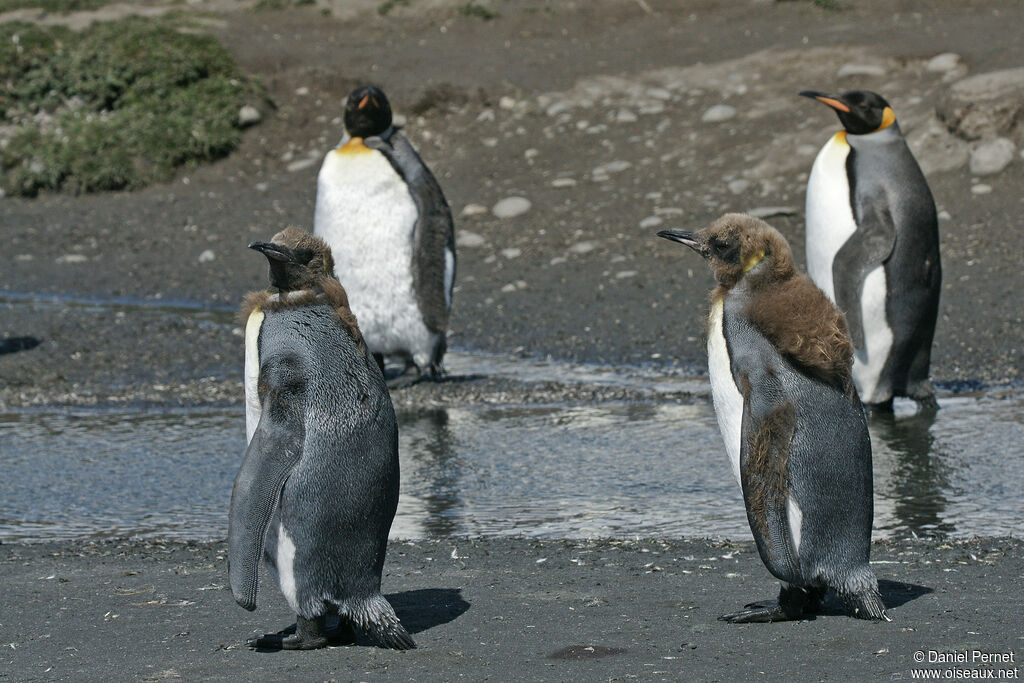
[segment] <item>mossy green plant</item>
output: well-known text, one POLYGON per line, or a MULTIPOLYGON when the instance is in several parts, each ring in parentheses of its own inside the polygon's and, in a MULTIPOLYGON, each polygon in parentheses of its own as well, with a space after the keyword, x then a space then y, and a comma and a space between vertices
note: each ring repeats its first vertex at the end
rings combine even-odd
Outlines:
POLYGON ((20 9, 40 9, 50 13, 61 14, 66 14, 71 12, 96 9, 121 0, 0 0, 0 13, 20 9))
POLYGON ((223 157, 239 144, 238 112, 242 105, 259 97, 259 86, 243 76, 223 46, 212 36, 183 31, 176 19, 129 19, 97 24, 79 34, 62 28, 13 23, 0 26, 0 123, 6 127, 5 139, 0 141, 0 183, 10 195, 35 196, 40 190, 86 192, 137 188, 170 177, 176 168, 223 157))

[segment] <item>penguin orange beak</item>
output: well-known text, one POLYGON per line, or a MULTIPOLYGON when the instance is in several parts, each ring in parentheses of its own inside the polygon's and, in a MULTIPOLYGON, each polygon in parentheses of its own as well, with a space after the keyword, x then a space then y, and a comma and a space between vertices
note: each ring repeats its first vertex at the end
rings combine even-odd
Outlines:
POLYGON ((287 248, 268 242, 254 241, 248 244, 248 248, 259 251, 265 255, 268 259, 285 262, 292 260, 292 257, 287 248))
POLYGON ((837 98, 823 93, 812 91, 800 91, 799 95, 817 100, 838 111, 846 113, 850 113, 850 107, 837 98))
POLYGON ((690 231, 662 230, 657 233, 658 236, 663 238, 683 244, 703 256, 704 254, 701 242, 696 238, 696 234, 690 231))

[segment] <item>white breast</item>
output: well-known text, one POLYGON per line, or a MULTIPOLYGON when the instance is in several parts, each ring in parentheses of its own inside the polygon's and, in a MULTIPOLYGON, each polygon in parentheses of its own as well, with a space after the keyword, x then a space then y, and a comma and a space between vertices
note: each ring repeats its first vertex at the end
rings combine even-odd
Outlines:
POLYGON ((250 442, 259 422, 261 415, 261 406, 258 395, 258 386, 260 366, 258 343, 259 334, 265 315, 257 308, 250 315, 247 321, 245 332, 245 350, 244 383, 246 419, 246 434, 247 444, 250 442))
POLYGON ((806 201, 806 258, 808 274, 819 288, 835 303, 835 297, 832 276, 833 257, 856 230, 856 224, 850 204, 850 190, 846 170, 846 162, 850 148, 846 140, 845 132, 840 132, 831 138, 820 151, 813 165, 808 183, 806 201))
POLYGON ((743 398, 735 383, 731 371, 731 364, 723 331, 723 300, 717 300, 712 305, 709 321, 708 344, 709 373, 716 416, 736 480, 740 483, 740 462, 743 398))
POLYGON ((866 276, 862 292, 861 303, 862 326, 864 333, 865 349, 855 349, 855 360, 852 371, 854 380, 863 401, 871 403, 884 401, 891 397, 891 387, 880 387, 879 382, 883 368, 892 347, 893 335, 886 317, 886 276, 883 266, 878 266, 866 276))
POLYGON ((314 231, 330 245, 335 262, 335 273, 347 292, 352 310, 370 350, 386 354, 404 351, 428 344, 431 336, 423 324, 412 282, 413 230, 418 214, 415 204, 403 180, 383 154, 357 145, 354 151, 348 151, 354 143, 349 143, 344 149, 328 152, 319 174, 314 224, 314 231))
POLYGON ((275 555, 275 565, 278 577, 279 586, 282 593, 293 612, 299 613, 299 607, 297 599, 296 580, 294 568, 294 561, 296 548, 292 539, 282 524, 280 523, 277 534, 278 544, 275 555))

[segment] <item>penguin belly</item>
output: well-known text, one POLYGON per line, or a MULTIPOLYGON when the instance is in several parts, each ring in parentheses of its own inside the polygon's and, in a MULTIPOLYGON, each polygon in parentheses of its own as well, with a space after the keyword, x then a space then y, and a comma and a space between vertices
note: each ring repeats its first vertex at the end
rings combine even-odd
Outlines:
POLYGON ((850 149, 845 132, 839 132, 824 145, 814 162, 808 183, 806 201, 806 259, 808 275, 834 304, 835 298, 832 269, 834 259, 839 250, 856 231, 857 227, 851 204, 850 189, 846 165, 850 149))
POLYGON ((386 355, 404 353, 415 355, 431 347, 434 334, 425 326, 414 289, 412 269, 414 229, 418 216, 418 210, 404 181, 384 155, 353 140, 346 145, 327 154, 318 178, 314 233, 324 239, 331 248, 335 264, 335 273, 348 294, 351 307, 370 352, 386 355))
POLYGON ((893 343, 893 333, 886 315, 887 281, 884 266, 878 266, 867 275, 864 281, 860 302, 864 333, 865 349, 855 349, 855 361, 851 371, 862 400, 867 403, 876 403, 884 401, 892 397, 892 390, 887 379, 882 377, 893 343))
POLYGON ((740 462, 743 408, 743 397, 737 386, 733 377, 728 349, 723 327, 724 303, 721 298, 712 303, 709 319, 708 344, 708 363, 713 402, 717 419, 736 481, 740 484, 740 462))
POLYGON ((259 335, 265 315, 261 310, 255 309, 248 318, 245 330, 244 392, 245 396, 246 426, 246 443, 250 442, 260 420, 262 409, 258 394, 258 386, 260 366, 258 345, 259 335))

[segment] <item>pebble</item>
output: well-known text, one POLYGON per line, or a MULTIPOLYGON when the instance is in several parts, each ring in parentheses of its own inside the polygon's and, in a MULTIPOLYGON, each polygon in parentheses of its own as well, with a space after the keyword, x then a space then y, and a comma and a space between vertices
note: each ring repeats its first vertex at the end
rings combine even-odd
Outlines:
POLYGON ((308 87, 303 86, 296 89, 295 94, 300 96, 304 96, 308 95, 310 91, 308 87))
POLYGON ((977 195, 988 194, 992 192, 992 188, 990 185, 979 183, 971 187, 971 192, 977 195))
POLYGON ((484 146, 494 148, 498 143, 498 139, 493 137, 489 137, 487 138, 483 138, 481 141, 484 146))
POLYGON ((592 171, 592 175, 597 176, 607 175, 624 171, 632 167, 632 163, 624 160, 615 160, 595 167, 592 171))
POLYGON ((848 63, 841 66, 837 73, 837 78, 842 78, 859 76, 876 77, 881 77, 886 75, 886 67, 876 64, 852 63, 848 63))
POLYGON ((485 109, 479 113, 476 119, 478 122, 491 121, 495 120, 495 114, 493 109, 485 109))
POLYGON ((788 206, 765 206, 748 210, 747 214, 753 217, 761 219, 782 216, 793 216, 797 214, 797 208, 788 206))
POLYGON ((705 122, 722 122, 732 119, 736 114, 736 109, 730 105, 720 104, 711 107, 702 115, 701 120, 705 122))
POLYGON ((500 253, 507 259, 513 259, 518 258, 522 253, 522 249, 513 247, 511 248, 502 249, 500 253))
POLYGON ((67 254, 61 256, 56 259, 56 262, 60 264, 69 263, 81 263, 87 261, 87 257, 82 254, 67 254))
POLYGON ((649 216, 641 220, 639 224, 640 228, 650 228, 657 227, 663 223, 663 219, 656 215, 652 215, 654 216, 649 216))
POLYGON ((485 243, 485 238, 478 234, 465 230, 459 230, 456 237, 457 248, 475 248, 483 246, 485 243))
POLYGON ((215 254, 211 249, 204 250, 199 256, 197 261, 200 263, 204 263, 211 262, 215 260, 215 254))
POLYGON ((628 109, 623 108, 619 109, 616 115, 616 121, 622 123, 630 123, 638 121, 638 116, 634 113, 628 109))
POLYGON ((736 194, 741 194, 747 190, 751 185, 750 181, 743 179, 737 179, 728 183, 728 188, 731 193, 736 194))
POLYGON ((253 188, 259 192, 266 192, 269 188, 269 184, 266 182, 259 182, 253 188))
POLYGON ((635 277, 639 273, 634 270, 626 270, 624 271, 620 271, 615 274, 615 279, 623 279, 635 277))
POLYGON ((1009 139, 1000 137, 982 143, 971 152, 969 164, 970 172, 976 176, 994 175, 1005 169, 1011 162, 1016 152, 1015 144, 1009 139))
POLYGON ((503 286, 500 291, 504 293, 509 293, 517 291, 516 284, 510 283, 503 286))
POLYGON ((549 265, 553 266, 568 262, 565 257, 554 257, 549 261, 549 265))
POLYGON ((488 212, 488 210, 485 206, 478 204, 472 203, 465 205, 461 212, 461 216, 474 216, 484 214, 488 212))
POLYGON ((514 98, 507 96, 502 96, 499 100, 499 108, 506 110, 510 110, 514 109, 516 105, 516 101, 514 98))
POLYGON ((929 60, 926 64, 926 69, 931 72, 946 72, 954 70, 959 66, 961 58, 958 54, 949 52, 937 55, 929 60))
POLYGON ((261 121, 261 115, 258 109, 257 109, 251 105, 245 105, 240 108, 238 115, 238 125, 242 128, 257 124, 261 121))
POLYGON ((287 164, 286 169, 289 172, 297 172, 313 166, 319 162, 319 157, 309 157, 309 158, 297 160, 287 164))
POLYGON ((492 212, 495 217, 503 219, 515 217, 524 214, 530 210, 532 203, 524 197, 518 196, 511 196, 498 201, 492 208, 492 212))
POLYGON ((584 254, 594 250, 597 246, 596 242, 588 241, 582 241, 569 247, 569 251, 576 254, 584 254))
POLYGON ((575 179, 567 177, 557 178, 551 182, 552 187, 558 188, 573 187, 578 183, 575 179))

